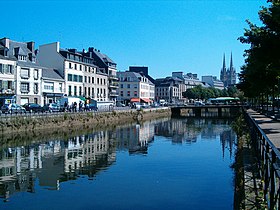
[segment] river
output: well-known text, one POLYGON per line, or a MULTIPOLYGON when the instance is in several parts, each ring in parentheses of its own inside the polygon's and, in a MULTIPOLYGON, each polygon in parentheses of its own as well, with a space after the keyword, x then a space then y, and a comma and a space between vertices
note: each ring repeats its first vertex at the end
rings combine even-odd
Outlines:
POLYGON ((148 121, 140 124, 120 125, 111 130, 88 130, 80 135, 74 135, 70 133, 65 137, 53 137, 41 139, 24 144, 16 143, 12 146, 1 146, 0 151, 0 209, 27 210, 61 210, 65 209, 82 210, 131 209, 135 210, 142 209, 168 209, 207 210, 212 209, 219 210, 233 209, 234 197, 234 172, 231 166, 234 162, 236 135, 230 126, 230 120, 196 119, 177 119, 164 118, 154 121, 148 121))

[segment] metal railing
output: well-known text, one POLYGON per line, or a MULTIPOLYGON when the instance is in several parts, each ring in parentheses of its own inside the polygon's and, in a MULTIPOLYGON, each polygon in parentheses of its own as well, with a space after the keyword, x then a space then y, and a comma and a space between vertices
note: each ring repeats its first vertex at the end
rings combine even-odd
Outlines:
POLYGON ((245 112, 244 115, 247 122, 250 128, 250 133, 252 141, 258 156, 259 164, 260 168, 259 172, 262 180, 262 184, 264 195, 263 199, 266 201, 269 210, 275 209, 279 209, 280 205, 280 170, 279 166, 280 160, 280 154, 279 150, 275 146, 268 138, 264 132, 255 121, 249 114, 245 112))

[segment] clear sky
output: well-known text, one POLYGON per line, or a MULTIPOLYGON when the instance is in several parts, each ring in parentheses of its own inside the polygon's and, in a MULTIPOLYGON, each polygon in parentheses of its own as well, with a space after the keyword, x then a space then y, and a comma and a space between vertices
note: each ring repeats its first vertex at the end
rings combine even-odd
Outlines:
POLYGON ((36 49, 40 45, 59 41, 62 48, 76 48, 80 50, 90 47, 96 48, 116 62, 119 71, 127 70, 131 66, 148 66, 150 75, 155 78, 170 76, 172 71, 179 71, 197 73, 200 79, 202 75, 213 75, 219 78, 224 52, 226 56, 226 65, 229 66, 231 51, 233 55, 233 63, 237 71, 240 72, 240 68, 244 63, 243 53, 249 46, 240 43, 237 38, 243 35, 244 31, 248 26, 244 20, 248 19, 254 23, 261 25, 257 14, 261 6, 267 6, 266 0, 187 0, 177 1, 159 0, 151 1, 147 0, 137 1, 130 0, 124 1, 98 1, 50 0, 46 1, 40 0, 0 0, 1 8, 1 22, 0 37, 6 37, 16 41, 34 41, 36 49))

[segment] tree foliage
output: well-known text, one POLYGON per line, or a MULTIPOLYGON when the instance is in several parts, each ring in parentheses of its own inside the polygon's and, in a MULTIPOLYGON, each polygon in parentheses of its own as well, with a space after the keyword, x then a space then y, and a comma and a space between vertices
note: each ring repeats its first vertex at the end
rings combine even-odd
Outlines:
POLYGON ((186 90, 183 94, 184 97, 190 99, 199 99, 206 100, 210 98, 223 97, 229 96, 234 97, 240 97, 240 91, 235 87, 230 87, 227 89, 219 90, 221 89, 213 88, 214 87, 207 88, 203 87, 200 85, 197 86, 186 90))
POLYGON ((246 44, 250 44, 250 49, 246 50, 244 54, 245 60, 245 64, 241 68, 241 72, 239 76, 240 83, 238 84, 238 88, 242 90, 246 96, 252 98, 257 97, 263 94, 270 94, 274 92, 278 86, 280 74, 280 5, 279 0, 268 0, 269 7, 262 7, 259 13, 259 18, 263 24, 262 26, 258 26, 252 23, 248 20, 249 29, 245 29, 244 36, 239 37, 240 42, 246 44))

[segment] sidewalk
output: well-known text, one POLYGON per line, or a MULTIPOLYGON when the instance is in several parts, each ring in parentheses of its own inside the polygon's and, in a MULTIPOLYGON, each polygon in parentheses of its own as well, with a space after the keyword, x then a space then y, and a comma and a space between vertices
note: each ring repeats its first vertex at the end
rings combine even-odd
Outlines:
POLYGON ((276 120, 259 113, 251 109, 248 109, 247 112, 257 123, 261 129, 262 129, 269 139, 275 146, 276 148, 280 148, 280 121, 278 121, 276 120))

